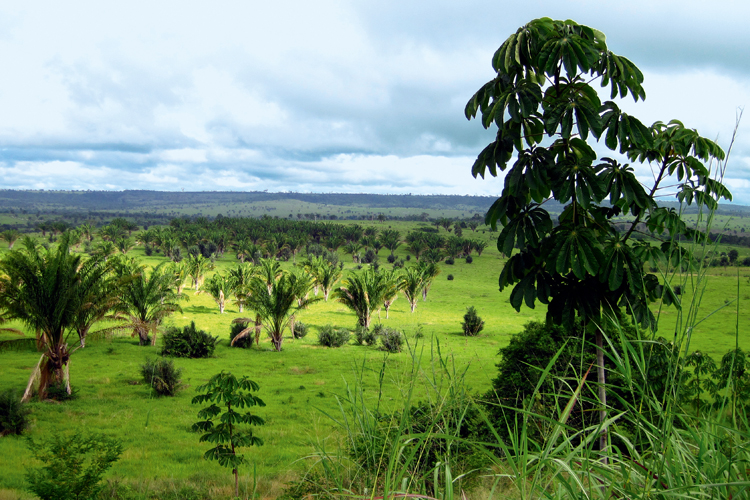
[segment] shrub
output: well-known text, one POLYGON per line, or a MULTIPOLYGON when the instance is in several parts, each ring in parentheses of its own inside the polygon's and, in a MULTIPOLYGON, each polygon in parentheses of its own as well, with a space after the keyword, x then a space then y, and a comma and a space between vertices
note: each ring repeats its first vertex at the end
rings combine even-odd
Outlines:
POLYGON ((120 440, 102 435, 96 434, 88 436, 75 435, 71 437, 57 435, 39 443, 29 440, 29 446, 35 459, 43 462, 44 466, 36 468, 27 468, 25 477, 28 484, 27 489, 43 500, 74 500, 95 498, 102 487, 99 483, 103 475, 119 457, 123 450, 120 440))
POLYGON ((378 336, 381 344, 380 349, 381 350, 393 353, 401 352, 404 344, 404 337, 401 331, 387 327, 383 327, 378 336))
POLYGON ((376 252, 372 249, 368 249, 365 253, 361 260, 362 263, 369 264, 373 264, 377 263, 378 259, 378 256, 376 252))
POLYGON ((466 313, 463 318, 464 320, 462 324, 463 333, 467 336, 475 336, 479 334, 484 327, 484 321, 477 314, 475 307, 472 306, 468 308, 466 313))
POLYGON ((450 257, 446 259, 445 260, 445 264, 449 265, 453 265, 455 262, 454 258, 450 257))
POLYGON ((467 255, 465 259, 465 261, 467 264, 471 264, 473 261, 473 257, 471 255, 467 255))
POLYGON ((454 276, 452 274, 448 274, 447 276, 447 280, 451 281, 454 280, 454 276))
POLYGON ((380 324, 371 330, 361 325, 357 325, 354 332, 356 341, 358 345, 366 345, 370 346, 375 344, 377 341, 377 335, 375 331, 380 324))
POLYGON ((219 337, 214 337, 202 330, 197 329, 193 320, 190 325, 183 328, 170 327, 166 332, 163 339, 164 344, 161 353, 164 356, 184 357, 193 358, 202 358, 212 356, 219 337))
POLYGON ((395 255, 391 254, 389 254, 387 258, 387 262, 391 264, 393 264, 396 260, 397 259, 395 255))
POLYGON ((337 329, 330 325, 327 325, 320 329, 318 336, 318 340, 319 344, 329 347, 341 347, 349 341, 350 333, 347 329, 343 328, 337 329))
POLYGON ((299 339, 303 338, 307 335, 308 331, 308 326, 300 321, 296 321, 294 325, 293 335, 295 339, 299 339))
POLYGON ((175 367, 172 360, 158 359, 153 360, 147 360, 141 367, 141 374, 145 383, 149 385, 155 391, 158 396, 174 396, 181 387, 181 380, 180 378, 182 370, 175 367))
POLYGON ((15 390, 9 389, 0 393, 0 436, 11 435, 21 435, 28 426, 30 410, 27 404, 22 403, 15 390))
POLYGON ((232 323, 230 327, 230 346, 234 347, 245 348, 249 348, 252 346, 254 337, 253 335, 247 335, 241 338, 233 344, 231 343, 237 335, 248 327, 248 323, 232 323))
POLYGON ((742 265, 748 267, 750 267, 750 257, 745 257, 742 262, 742 265))
POLYGON ((151 256, 153 253, 153 248, 149 245, 145 245, 144 250, 145 255, 147 256, 151 256))
POLYGON ((51 384, 47 389, 47 399, 61 402, 74 399, 77 397, 77 389, 73 387, 70 393, 68 393, 67 386, 64 382, 57 384, 51 384))

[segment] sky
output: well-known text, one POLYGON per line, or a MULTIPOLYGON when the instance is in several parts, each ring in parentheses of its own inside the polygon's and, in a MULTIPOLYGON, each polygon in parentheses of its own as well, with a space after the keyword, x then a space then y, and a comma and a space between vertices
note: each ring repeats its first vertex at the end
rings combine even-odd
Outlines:
MULTIPOLYGON (((534 18, 572 19, 605 32, 609 49, 632 60, 645 74, 646 102, 624 101, 621 106, 647 124, 677 119, 728 149, 739 113, 750 101, 750 2, 742 1, 555 1, 325 1, 94 1, 0 2, 0 188, 66 190, 270 191, 498 195, 502 189, 502 178, 473 179, 472 161, 495 134, 463 116, 465 103, 481 85, 492 78, 491 55, 513 31, 534 18)), ((737 203, 750 205, 750 112, 740 122, 724 178, 737 203)), ((638 165, 635 170, 645 184, 652 176, 648 165, 638 165)))

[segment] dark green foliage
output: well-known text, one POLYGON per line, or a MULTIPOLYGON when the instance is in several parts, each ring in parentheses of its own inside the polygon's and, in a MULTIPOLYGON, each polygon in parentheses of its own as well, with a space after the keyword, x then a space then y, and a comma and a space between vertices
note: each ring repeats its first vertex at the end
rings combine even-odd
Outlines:
POLYGON ((145 255, 147 256, 151 256, 153 253, 153 248, 149 245, 145 245, 144 250, 145 255))
POLYGON ((484 128, 497 128, 496 139, 479 154, 471 170, 474 177, 505 171, 503 192, 486 214, 486 221, 493 229, 503 225, 496 244, 508 258, 499 277, 500 290, 510 287, 512 307, 534 307, 536 300, 547 306, 548 319, 571 327, 577 318, 602 324, 602 315, 622 308, 644 327, 656 327, 656 320, 648 305, 659 297, 666 306, 675 302, 668 285, 661 284, 655 274, 643 274, 644 264, 650 260, 691 258, 679 250, 678 239, 703 240, 707 236, 687 226, 676 210, 658 205, 654 195, 676 176, 673 188, 680 202, 716 209, 719 198, 732 199, 729 190, 711 176, 706 165, 726 158, 719 146, 678 121, 657 122, 649 127, 621 110, 614 100, 601 101, 594 84, 611 88, 610 99, 632 96, 635 101, 645 98, 642 72, 630 61, 609 51, 604 34, 575 22, 538 18, 519 28, 497 51, 491 62, 496 75, 473 95, 464 109, 467 119, 478 118, 484 128), (654 184, 644 187, 636 176, 634 167, 597 154, 591 144, 594 140, 634 162, 650 164, 654 171, 654 184), (640 222, 661 236, 662 245, 657 246, 646 240, 631 242, 631 236, 640 222), (565 206, 554 224, 546 202, 551 199, 565 206), (616 216, 630 215, 632 219, 623 235, 616 229, 616 216))
POLYGON ((728 253, 727 255, 729 259, 730 263, 734 264, 737 260, 739 256, 739 252, 735 249, 731 249, 728 253))
POLYGON ((454 258, 450 257, 444 260, 445 264, 450 265, 454 265, 455 263, 455 262, 454 258))
POLYGON ((307 325, 302 322, 298 321, 294 323, 294 330, 293 334, 295 339, 299 339, 304 338, 307 334, 309 329, 307 325))
POLYGON ((470 306, 467 311, 463 317, 462 328, 465 336, 475 336, 479 334, 484 327, 484 321, 478 315, 476 310, 474 306, 470 306))
POLYGON ((397 259, 395 255, 393 254, 389 254, 387 257, 387 262, 391 264, 393 264, 395 263, 397 259))
POLYGON ((20 397, 14 389, 8 389, 0 393, 0 436, 13 435, 21 435, 29 424, 29 415, 31 411, 26 403, 22 403, 20 397))
POLYGON ((58 383, 54 383, 47 387, 46 399, 61 402, 77 398, 77 389, 72 387, 70 392, 68 392, 68 388, 66 382, 62 382, 58 383))
POLYGON ((95 498, 103 486, 98 484, 103 475, 119 457, 123 450, 119 440, 98 434, 87 436, 75 435, 71 437, 55 436, 38 443, 30 440, 29 445, 35 459, 44 463, 41 467, 27 468, 26 475, 27 489, 43 500, 86 500, 95 498))
POLYGON ((397 353, 402 351, 405 341, 403 333, 401 331, 388 327, 384 327, 377 332, 377 335, 380 340, 380 350, 392 353, 397 353))
POLYGON ((377 336, 376 331, 380 325, 376 325, 374 328, 370 329, 358 324, 355 328, 354 332, 356 343, 359 345, 366 345, 370 346, 375 344, 377 341, 377 336))
MULTIPOLYGON (((564 408, 583 375, 595 362, 595 347, 592 334, 586 337, 579 324, 575 325, 573 330, 549 323, 533 321, 526 324, 523 331, 512 336, 508 345, 499 350, 498 376, 492 381, 492 389, 484 395, 485 408, 499 433, 507 433, 512 428, 517 417, 516 408, 528 408, 540 415, 556 418, 558 408, 564 408), (534 399, 531 399, 546 367, 557 354, 557 358, 552 366, 549 375, 544 378, 534 399)), ((587 398, 576 405, 567 424, 578 429, 593 423, 595 415, 594 409, 597 405, 594 399, 587 398)), ((629 398, 628 391, 619 388, 620 379, 611 373, 608 382, 613 398, 612 406, 618 408, 617 400, 629 398)), ((529 432, 532 437, 540 437, 546 425, 543 419, 532 419, 529 432)), ((588 389, 583 394, 596 394, 596 373, 590 372, 584 384, 588 389)), ((607 336, 616 349, 620 349, 619 332, 609 331, 607 336)), ((637 335, 631 325, 623 327, 625 338, 633 338, 637 335)), ((608 358, 604 366, 614 368, 608 358)))
POLYGON ((217 445, 204 453, 204 458, 208 460, 217 460, 221 466, 231 468, 235 478, 235 496, 239 496, 238 485, 238 467, 246 462, 244 456, 237 454, 237 448, 263 444, 263 440, 255 436, 251 428, 241 429, 241 424, 257 426, 265 424, 264 420, 248 411, 241 412, 237 410, 258 406, 265 407, 265 402, 251 393, 259 390, 258 384, 244 376, 238 379, 230 373, 224 371, 212 377, 206 384, 197 387, 199 394, 192 399, 192 404, 211 403, 198 412, 198 418, 204 419, 193 424, 193 430, 201 432, 200 442, 209 442, 217 445))
POLYGON ((198 330, 195 325, 195 322, 191 321, 191 324, 182 328, 171 327, 165 332, 163 340, 163 346, 161 354, 165 356, 196 358, 203 358, 212 356, 219 337, 214 337, 202 330, 198 330))
POLYGON ((243 337, 236 341, 237 342, 232 343, 237 335, 248 327, 248 323, 235 323, 233 322, 230 327, 230 346, 235 347, 244 348, 248 348, 252 347, 253 341, 253 336, 249 335, 243 337))
POLYGON ((450 274, 447 275, 447 280, 451 281, 454 280, 454 275, 450 274))
POLYGON ((742 265, 746 267, 750 267, 750 257, 745 257, 742 262, 742 265))
POLYGON ((175 367, 172 360, 160 359, 148 360, 141 366, 141 374, 144 382, 152 387, 158 396, 174 396, 181 387, 181 380, 180 378, 182 370, 175 367))
POLYGON ((329 347, 341 347, 349 341, 350 335, 349 329, 341 328, 337 329, 330 325, 326 325, 319 330, 318 339, 319 344, 329 347))
POLYGON ((473 257, 471 255, 467 255, 465 259, 465 261, 468 265, 469 264, 473 263, 473 257))

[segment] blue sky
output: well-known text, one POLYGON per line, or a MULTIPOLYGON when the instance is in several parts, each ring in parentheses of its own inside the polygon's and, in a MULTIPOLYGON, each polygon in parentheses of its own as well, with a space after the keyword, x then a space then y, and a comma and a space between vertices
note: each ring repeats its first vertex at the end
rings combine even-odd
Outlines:
MULTIPOLYGON (((750 33, 745 24, 750 15, 748 2, 600 1, 356 1, 87 2, 75 0, 67 2, 4 2, 0 7, 0 54, 4 76, 0 81, 0 174, 3 189, 67 189, 242 190, 398 193, 499 194, 502 179, 474 180, 469 171, 476 155, 493 135, 462 116, 465 103, 492 74, 490 63, 493 52, 517 27, 536 17, 570 18, 605 32, 610 49, 630 59, 645 72, 646 102, 624 105, 647 124, 676 118, 726 147, 729 143, 738 110, 750 101, 750 33)), ((740 126, 725 179, 739 203, 750 203, 750 112, 740 126)), ((636 170, 646 183, 651 174, 647 165, 636 170)))

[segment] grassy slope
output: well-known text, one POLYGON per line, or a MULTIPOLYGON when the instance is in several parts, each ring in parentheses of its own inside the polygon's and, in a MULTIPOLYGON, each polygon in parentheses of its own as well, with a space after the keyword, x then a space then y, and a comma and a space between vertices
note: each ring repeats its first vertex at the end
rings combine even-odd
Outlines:
MULTIPOLYGON (((223 316, 208 295, 191 295, 182 314, 173 315, 171 323, 181 326, 194 319, 198 326, 223 339, 212 360, 176 360, 187 386, 176 398, 153 399, 147 387, 139 383, 139 366, 147 356, 156 356, 157 349, 137 346, 136 340, 126 337, 95 341, 72 357, 71 379, 80 397, 64 404, 33 402, 33 426, 28 435, 36 439, 55 432, 101 431, 118 435, 128 448, 111 473, 138 488, 178 489, 187 481, 203 486, 215 484, 217 495, 228 495, 231 482, 229 472, 200 458, 209 445, 198 443, 198 436, 188 430, 199 409, 189 403, 197 386, 222 369, 250 377, 262 386, 259 395, 268 405, 259 411, 268 423, 257 431, 267 442, 262 448, 245 450, 249 460, 257 464, 261 490, 272 498, 284 482, 305 466, 297 460, 312 453, 315 440, 332 446, 336 438, 331 423, 319 410, 333 410, 336 404, 334 394, 342 394, 344 379, 352 380, 355 367, 364 364, 366 385, 374 391, 384 354, 373 348, 350 345, 335 350, 316 346, 316 328, 326 324, 354 327, 354 315, 334 301, 316 303, 298 318, 312 327, 312 332, 303 340, 286 339, 283 353, 270 352, 270 343, 264 340, 259 351, 228 348, 229 322, 239 314, 231 304, 223 316)), ((513 311, 508 302, 509 291, 497 292, 497 276, 503 262, 492 245, 470 265, 460 260, 453 266, 443 265, 425 303, 420 301, 415 314, 410 314, 407 301, 400 297, 392 307, 389 320, 381 313, 381 322, 404 330, 415 345, 414 333, 420 325, 424 334, 417 347, 429 350, 438 340, 444 353, 449 353, 459 366, 468 366, 467 382, 478 393, 486 390, 493 375, 496 351, 530 319, 543 317, 544 309, 513 311), (480 337, 467 339, 460 335, 460 320, 468 305, 474 305, 487 324, 480 337), (456 277, 452 282, 446 279, 448 273, 456 277)), ((719 356, 734 346, 735 304, 731 304, 701 324, 695 331, 692 347, 719 356)), ((0 500, 5 488, 8 498, 14 498, 23 485, 23 467, 30 462, 23 438, 0 438, 0 500)), ((23 388, 39 355, 33 352, 0 352, 0 390, 9 387, 23 388)), ((702 310, 708 312, 718 309, 737 295, 737 269, 712 269, 702 310)), ((407 354, 387 356, 386 399, 396 402, 403 389, 400 376, 407 367, 407 354)), ((740 269, 740 301, 750 300, 750 270, 740 269)), ((747 307, 740 308, 741 346, 750 348, 746 335, 750 319, 747 307)), ((670 338, 673 327, 667 325, 675 310, 665 310, 660 334, 670 338)), ((131 252, 152 265, 162 259, 145 257, 139 248, 131 252)), ((235 263, 228 254, 218 262, 222 270, 235 263)), ((464 236, 492 239, 493 235, 465 231, 464 236)), ((341 255, 348 268, 352 267, 350 256, 341 255)), ((245 481, 253 480, 247 467, 243 472, 245 481)), ((405 232, 406 224, 389 223, 405 232)), ((383 263, 388 251, 380 250, 383 263)), ((396 253, 405 257, 405 249, 396 253)))

